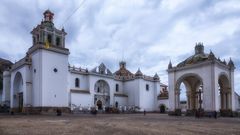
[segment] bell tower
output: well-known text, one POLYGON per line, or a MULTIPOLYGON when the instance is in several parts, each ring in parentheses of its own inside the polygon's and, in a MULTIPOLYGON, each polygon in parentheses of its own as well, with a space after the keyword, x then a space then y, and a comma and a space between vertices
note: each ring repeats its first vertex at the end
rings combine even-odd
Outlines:
POLYGON ((67 79, 68 73, 68 60, 69 50, 65 46, 65 37, 67 33, 62 29, 57 29, 54 24, 54 14, 50 10, 46 10, 43 14, 43 19, 40 24, 37 25, 31 32, 33 41, 32 42, 32 46, 29 48, 28 53, 32 60, 32 87, 33 107, 41 107, 43 108, 48 107, 68 107, 67 79))
POLYGON ((38 45, 42 45, 42 46, 46 45, 48 49, 51 45, 51 47, 65 48, 65 35, 68 34, 64 31, 63 27, 61 30, 56 28, 55 27, 53 22, 54 16, 54 12, 53 14, 50 10, 46 10, 43 14, 43 18, 44 17, 40 24, 35 28, 31 31, 33 42, 33 46, 38 45))

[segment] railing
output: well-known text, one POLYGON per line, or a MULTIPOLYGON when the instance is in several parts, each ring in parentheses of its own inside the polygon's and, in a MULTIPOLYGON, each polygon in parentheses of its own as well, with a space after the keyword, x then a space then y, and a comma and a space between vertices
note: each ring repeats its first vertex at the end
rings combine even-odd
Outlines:
POLYGON ((88 71, 87 67, 86 69, 84 69, 80 67, 79 68, 72 66, 74 67, 70 67, 69 65, 69 70, 72 71, 83 72, 87 73, 88 71))

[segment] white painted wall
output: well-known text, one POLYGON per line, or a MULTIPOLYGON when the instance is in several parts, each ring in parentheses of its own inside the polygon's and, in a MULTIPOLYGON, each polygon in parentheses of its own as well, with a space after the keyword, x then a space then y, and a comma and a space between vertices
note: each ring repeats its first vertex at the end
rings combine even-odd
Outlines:
POLYGON ((42 50, 42 106, 52 107, 68 107, 68 97, 67 88, 68 64, 68 55, 58 53, 46 50, 42 50), (54 72, 54 68, 56 68, 58 72, 54 72))
POLYGON ((42 66, 43 68, 42 61, 42 50, 37 50, 39 51, 35 51, 31 56, 32 56, 32 76, 31 74, 32 78, 32 106, 34 107, 38 107, 42 106, 42 66), (34 71, 35 69, 35 73, 34 71))
POLYGON ((69 73, 70 75, 69 74, 69 79, 68 86, 69 84, 69 89, 76 89, 85 90, 89 90, 89 77, 90 76, 81 74, 73 73, 69 73), (75 87, 75 79, 77 78, 79 79, 79 83, 80 83, 79 87, 75 87))
POLYGON ((155 82, 148 81, 141 79, 140 80, 140 84, 139 82, 140 86, 139 89, 140 97, 139 95, 140 107, 141 111, 145 110, 148 111, 153 111, 155 110, 154 97, 154 96, 158 96, 153 94, 155 94, 154 83, 155 82), (147 92, 146 87, 147 83, 149 85, 149 89, 147 92))
POLYGON ((71 104, 73 104, 77 106, 80 106, 81 104, 81 107, 89 107, 91 102, 91 95, 90 94, 80 93, 71 93, 71 104))
MULTIPOLYGON (((115 101, 114 100, 115 103, 118 102, 118 107, 123 106, 121 107, 125 106, 128 106, 128 97, 118 97, 116 96, 114 97, 115 101)), ((115 104, 114 105, 115 107, 115 104)))
POLYGON ((139 79, 137 79, 133 80, 127 81, 123 83, 123 86, 124 94, 125 92, 128 96, 128 105, 132 106, 136 105, 134 106, 138 106, 140 105, 139 100, 139 79))

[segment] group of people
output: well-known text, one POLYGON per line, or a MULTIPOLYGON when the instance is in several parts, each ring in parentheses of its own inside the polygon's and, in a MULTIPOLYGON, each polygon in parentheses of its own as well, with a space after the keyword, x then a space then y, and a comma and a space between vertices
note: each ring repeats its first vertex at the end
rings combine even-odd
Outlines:
POLYGON ((118 111, 122 113, 127 112, 135 112, 138 108, 139 107, 133 106, 121 106, 117 107, 109 106, 111 107, 102 106, 101 108, 98 106, 97 105, 92 107, 90 105, 86 106, 82 106, 81 103, 79 106, 72 104, 71 107, 71 111, 74 112, 85 112, 83 113, 91 112, 93 110, 105 112, 109 110, 109 108, 113 108, 118 110, 118 111))

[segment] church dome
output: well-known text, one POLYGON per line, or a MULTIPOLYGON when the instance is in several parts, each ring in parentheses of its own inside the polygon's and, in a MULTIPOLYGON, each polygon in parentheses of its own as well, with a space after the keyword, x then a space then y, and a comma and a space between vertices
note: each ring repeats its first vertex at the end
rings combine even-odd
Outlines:
POLYGON ((120 69, 115 72, 114 74, 117 76, 122 76, 126 77, 129 76, 133 76, 133 75, 130 71, 126 69, 126 62, 122 61, 119 63, 120 69))
POLYGON ((176 66, 179 67, 183 67, 187 65, 190 65, 198 63, 212 59, 215 59, 215 57, 213 53, 212 52, 209 54, 205 53, 204 51, 204 47, 202 43, 197 43, 195 47, 195 54, 189 57, 185 60, 181 62, 176 66))

